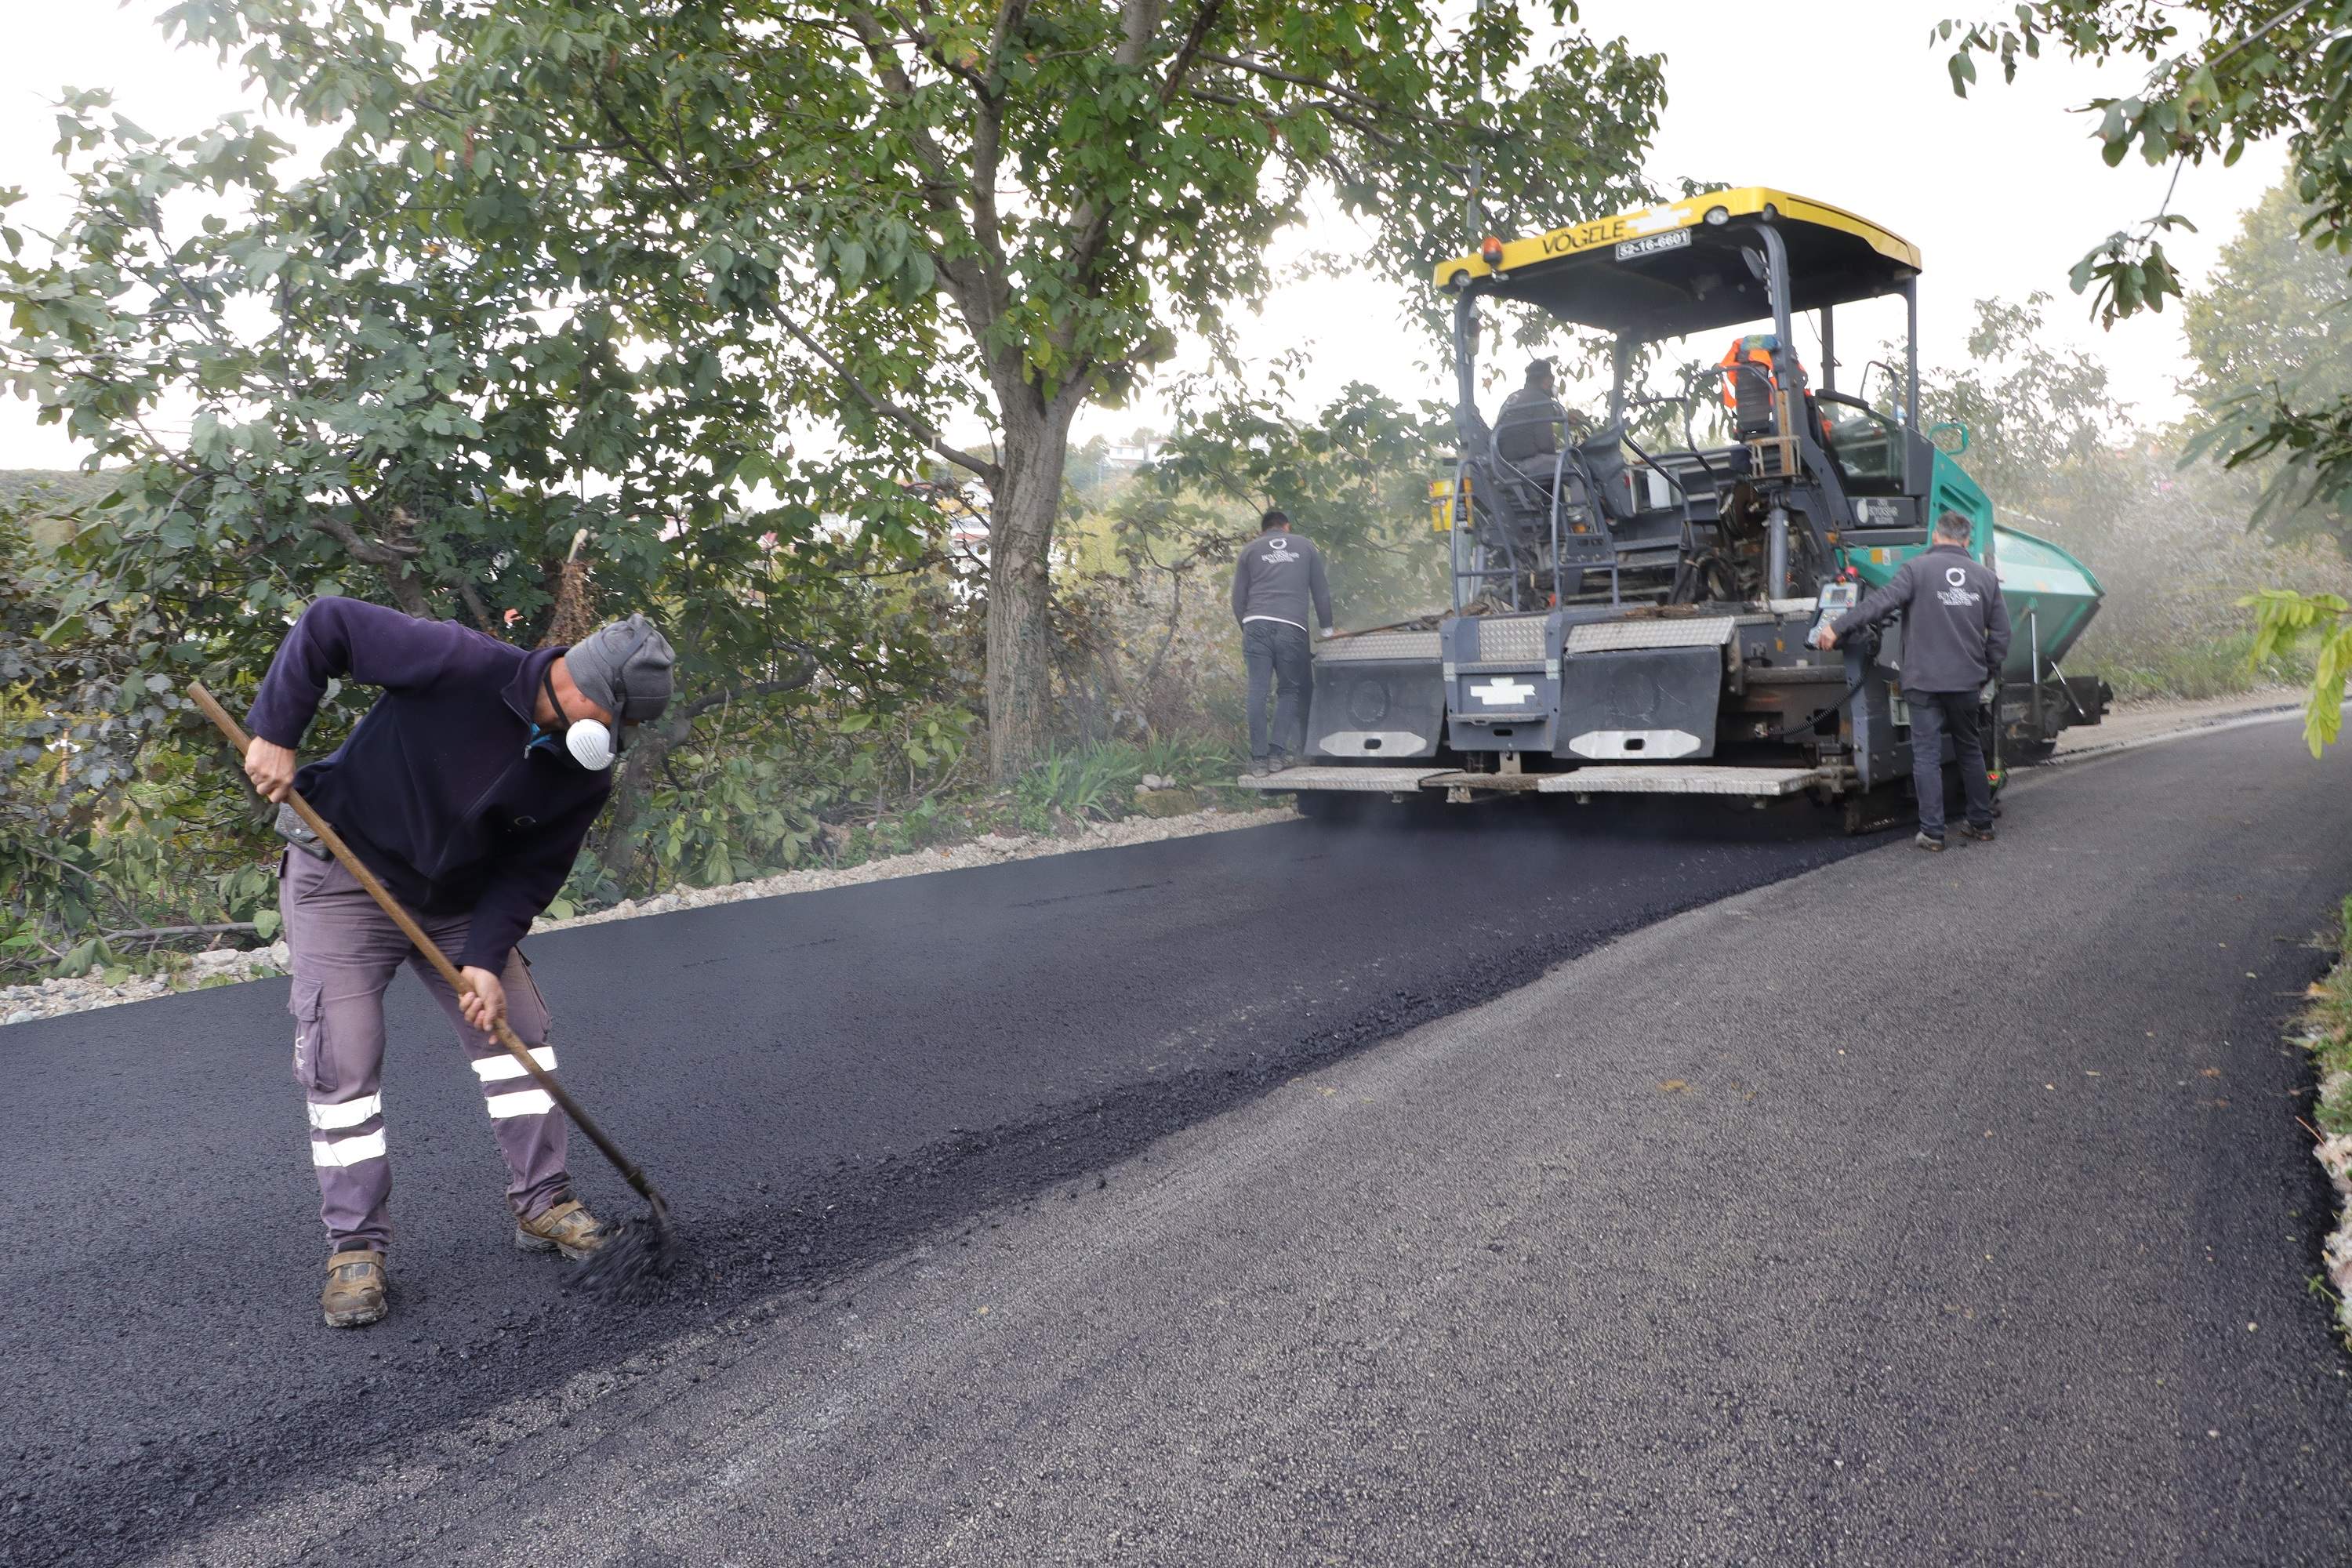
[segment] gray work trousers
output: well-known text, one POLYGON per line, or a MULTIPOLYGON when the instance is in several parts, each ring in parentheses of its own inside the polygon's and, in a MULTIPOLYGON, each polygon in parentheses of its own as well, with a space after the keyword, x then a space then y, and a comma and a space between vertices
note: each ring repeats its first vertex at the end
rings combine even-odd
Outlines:
MULTIPOLYGON (((289 1008, 297 1021, 293 1072, 308 1100, 311 1153, 321 1194, 320 1215, 334 1250, 389 1247, 391 1177, 380 1084, 385 1040, 383 997, 399 966, 408 963, 451 1020, 479 1083, 511 1178, 507 1195, 517 1215, 531 1217, 569 1197, 565 1119, 495 1037, 466 1025, 455 993, 342 865, 289 849, 280 867, 280 906, 293 968, 289 1008)), ((519 950, 510 954, 502 976, 509 1023, 543 1068, 555 1068, 546 1008, 519 950)), ((417 917, 428 935, 452 958, 466 940, 468 916, 417 917)))
POLYGON ((1302 756, 1312 661, 1310 639, 1305 628, 1286 622, 1260 619, 1244 622, 1243 637, 1247 687, 1250 755, 1255 759, 1266 759, 1270 751, 1302 756), (1270 738, 1266 700, 1270 684, 1276 691, 1270 738))
POLYGON ((1943 738, 1948 733, 1952 741, 1969 823, 1980 828, 1992 826, 1990 784, 1982 746, 1979 700, 1977 692, 1929 692, 1905 689, 1903 694, 1910 713, 1914 781, 1922 833, 1941 840, 1946 833, 1946 805, 1941 758, 1943 738))

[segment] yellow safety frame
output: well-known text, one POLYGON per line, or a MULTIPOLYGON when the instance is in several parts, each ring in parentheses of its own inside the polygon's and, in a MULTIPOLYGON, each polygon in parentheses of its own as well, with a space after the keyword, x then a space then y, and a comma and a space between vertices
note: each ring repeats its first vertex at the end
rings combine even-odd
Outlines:
POLYGON ((1920 250, 1899 236, 1841 207, 1769 187, 1752 186, 1710 192, 1608 218, 1570 225, 1503 243, 1499 266, 1492 266, 1475 253, 1441 262, 1433 268, 1433 280, 1441 288, 1456 287, 1474 279, 1497 274, 1515 275, 1597 249, 1668 231, 1706 224, 1709 211, 1720 207, 1729 218, 1769 215, 1775 221, 1815 225, 1856 236, 1890 261, 1916 272, 1922 268, 1920 250))

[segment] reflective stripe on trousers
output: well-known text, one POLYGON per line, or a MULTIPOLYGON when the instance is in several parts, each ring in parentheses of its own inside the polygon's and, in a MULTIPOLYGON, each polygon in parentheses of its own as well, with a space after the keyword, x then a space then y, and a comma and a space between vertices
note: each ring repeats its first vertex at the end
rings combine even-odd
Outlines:
MULTIPOLYGON (((571 1195, 565 1166, 567 1126, 547 1095, 494 1037, 465 1025, 456 994, 342 866, 289 850, 281 866, 280 905, 294 972, 289 1006, 296 1018, 295 1076, 307 1095, 312 1162, 321 1192, 320 1215, 333 1246, 387 1247, 393 1233, 387 1207, 392 1182, 380 1085, 385 1037, 383 1000, 393 977, 404 963, 416 973, 454 1026, 472 1064, 510 1174, 509 1202, 519 1215, 535 1215, 571 1195)), ((547 1010, 519 951, 503 973, 509 1022, 543 1069, 554 1070, 547 1010)), ((468 921, 461 916, 419 919, 445 953, 461 950, 468 921)))

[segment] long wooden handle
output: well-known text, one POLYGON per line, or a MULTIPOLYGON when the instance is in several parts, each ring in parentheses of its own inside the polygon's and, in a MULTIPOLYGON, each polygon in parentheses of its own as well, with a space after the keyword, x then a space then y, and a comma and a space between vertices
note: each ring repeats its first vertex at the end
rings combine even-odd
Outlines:
MULTIPOLYGON (((444 980, 461 995, 471 989, 457 967, 357 857, 340 836, 297 791, 289 791, 288 804, 434 965, 444 980)), ((187 689, 192 699, 231 742, 241 759, 250 747, 250 737, 201 682, 191 682, 187 689)))
MULTIPOLYGON (((472 989, 457 966, 299 791, 289 789, 287 803, 419 950, 460 999, 472 989)), ((649 1181, 530 1053, 502 1017, 494 1023, 493 1036, 644 1197, 656 1204, 660 1202, 649 1181)), ((251 742, 243 729, 200 681, 190 681, 188 694, 243 758, 251 742)))

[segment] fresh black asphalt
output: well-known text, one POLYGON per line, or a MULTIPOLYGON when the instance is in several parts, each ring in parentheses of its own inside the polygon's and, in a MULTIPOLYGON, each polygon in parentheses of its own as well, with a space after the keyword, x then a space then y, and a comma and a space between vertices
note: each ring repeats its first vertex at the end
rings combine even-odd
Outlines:
POLYGON ((2329 1198, 2303 1130, 2310 1068, 2279 1029, 2326 955, 2309 944, 2352 879, 2343 815, 2352 752, 2315 764, 2279 723, 2069 766, 2020 789, 1999 843, 1928 858, 1895 846, 1652 923, 1503 995, 1287 1079, 1088 1179, 1000 1208, 851 1278, 672 1342, 629 1368, 445 1432, 421 1462, 376 1464, 195 1537, 164 1561, 238 1568, 300 1560, 693 1568, 719 1563, 927 1565, 1573 1564, 1575 1568, 2340 1568, 2352 1559, 2352 1368, 2308 1279, 2329 1198))
MULTIPOLYGON (((315 1308, 322 1248, 282 981, 228 987, 0 1029, 0 1563, 111 1563, 146 1554, 264 1503, 394 1461, 406 1442, 777 1295, 823 1283, 1023 1196, 1057 1188, 1324 1061, 1503 993, 1627 930, 1868 848, 1810 812, 1748 814, 1708 804, 1697 815, 1502 808, 1357 831, 1294 824, 947 873, 580 929, 530 942, 566 1081, 664 1188, 690 1234, 696 1265, 659 1300, 618 1307, 566 1293, 562 1266, 511 1250, 496 1152, 462 1057, 410 980, 395 983, 384 1095, 395 1176, 394 1318, 369 1332, 327 1332, 315 1308)), ((572 1169, 599 1207, 625 1213, 625 1191, 577 1137, 572 1169)))

